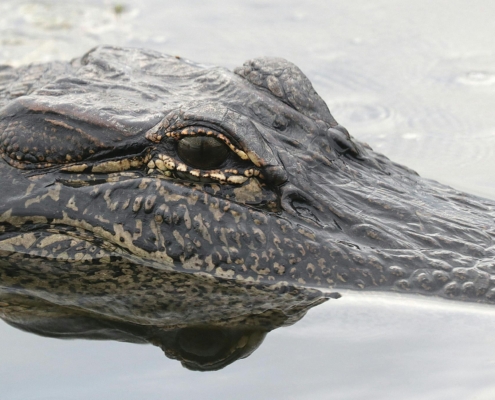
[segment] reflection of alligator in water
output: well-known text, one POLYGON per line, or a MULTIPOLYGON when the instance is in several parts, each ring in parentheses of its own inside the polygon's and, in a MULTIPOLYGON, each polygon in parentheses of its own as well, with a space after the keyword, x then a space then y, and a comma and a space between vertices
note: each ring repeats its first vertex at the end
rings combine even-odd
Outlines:
POLYGON ((120 262, 112 267, 112 276, 103 278, 83 264, 55 261, 38 260, 45 269, 45 274, 36 274, 37 288, 33 284, 29 270, 14 266, 4 267, 2 286, 0 290, 0 316, 11 325, 20 329, 43 336, 67 339, 79 338, 101 340, 114 340, 133 343, 150 343, 160 347, 169 358, 179 359, 186 368, 197 370, 217 370, 240 358, 248 357, 261 343, 268 332, 279 327, 292 324, 300 319, 310 307, 320 304, 326 300, 320 291, 312 289, 280 287, 280 291, 258 285, 240 285, 233 281, 219 281, 193 275, 146 268, 120 262), (80 276, 72 283, 74 270, 85 269, 90 274, 87 278, 80 276), (132 278, 126 281, 114 279, 118 271, 132 278), (77 291, 69 289, 68 283, 77 285, 77 291), (31 282, 18 290, 21 282, 31 282))
POLYGON ((222 68, 209 67, 148 51, 102 47, 70 63, 56 63, 0 70, 0 150, 3 160, 0 164, 0 271, 4 293, 37 297, 54 304, 83 310, 100 308, 103 299, 121 315, 133 315, 132 302, 126 303, 124 293, 115 295, 117 288, 149 289, 143 297, 153 305, 153 291, 168 282, 165 274, 238 285, 246 289, 275 293, 313 286, 332 291, 340 289, 402 291, 487 303, 495 303, 495 202, 465 194, 421 177, 354 140, 334 119, 301 70, 284 60, 266 58, 249 61, 232 73, 222 68))

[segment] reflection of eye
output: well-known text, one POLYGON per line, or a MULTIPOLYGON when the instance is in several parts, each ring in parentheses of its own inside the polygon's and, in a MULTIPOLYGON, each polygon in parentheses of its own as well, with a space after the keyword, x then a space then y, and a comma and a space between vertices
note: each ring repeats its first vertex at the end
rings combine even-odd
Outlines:
POLYGON ((223 164, 230 154, 230 150, 228 146, 217 138, 206 136, 195 136, 193 137, 185 137, 179 140, 177 150, 179 157, 187 164, 192 167, 205 170, 218 168, 223 164))

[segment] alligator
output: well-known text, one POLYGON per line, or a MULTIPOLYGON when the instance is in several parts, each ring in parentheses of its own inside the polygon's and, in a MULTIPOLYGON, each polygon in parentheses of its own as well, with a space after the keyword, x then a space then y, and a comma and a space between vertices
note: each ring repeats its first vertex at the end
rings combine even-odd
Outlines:
MULTIPOLYGON (((173 330, 208 325, 261 326, 259 317, 275 309, 280 318, 276 326, 295 321, 308 309, 345 290, 403 292, 489 304, 495 303, 495 201, 472 196, 426 178, 378 153, 352 137, 332 116, 327 106, 299 68, 282 58, 256 58, 232 71, 146 50, 105 46, 96 48, 74 61, 0 68, 0 275, 5 319, 15 323, 12 309, 21 296, 26 305, 36 299, 52 306, 93 313, 133 324, 157 324, 173 330), (288 299, 288 306, 272 306, 278 299, 288 299)), ((264 332, 275 327, 265 322, 264 332)))

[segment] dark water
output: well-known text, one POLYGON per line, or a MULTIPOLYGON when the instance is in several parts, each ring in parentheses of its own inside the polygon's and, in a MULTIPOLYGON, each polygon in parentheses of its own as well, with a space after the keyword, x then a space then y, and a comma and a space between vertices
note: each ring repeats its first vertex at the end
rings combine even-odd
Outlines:
MULTIPOLYGON (((308 75, 338 121, 358 139, 425 176, 469 192, 495 199, 495 51, 493 47, 495 3, 490 1, 406 1, 402 0, 362 1, 276 1, 172 2, 148 0, 139 2, 39 2, 3 0, 0 4, 0 63, 20 64, 76 57, 99 43, 147 47, 206 63, 218 64, 233 68, 249 58, 265 55, 282 56, 294 62, 308 75)), ((4 399, 152 399, 171 398, 410 399, 495 399, 495 312, 487 307, 392 296, 346 294, 342 298, 317 307, 296 325, 271 332, 261 347, 249 357, 215 373, 189 372, 154 347, 110 342, 68 341, 39 338, 0 324, 0 390, 4 399)))

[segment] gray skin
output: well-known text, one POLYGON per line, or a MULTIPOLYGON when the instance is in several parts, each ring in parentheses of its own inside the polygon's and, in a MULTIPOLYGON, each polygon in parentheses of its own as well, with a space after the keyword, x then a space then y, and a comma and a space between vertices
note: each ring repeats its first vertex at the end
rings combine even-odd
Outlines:
POLYGON ((151 324, 175 330, 193 326, 262 326, 264 332, 299 319, 304 311, 345 289, 415 293, 490 304, 495 302, 495 203, 425 179, 352 138, 343 126, 338 124, 303 73, 293 64, 275 57, 250 60, 233 72, 145 50, 100 47, 69 63, 55 63, 0 69, 0 274, 5 318, 15 324, 13 308, 19 296, 85 313, 90 312, 130 324, 151 324), (203 152, 183 150, 204 136, 215 149, 203 152), (274 324, 251 317, 270 311, 283 316, 274 324))
POLYGON ((331 115, 328 108, 299 69, 283 59, 265 58, 248 61, 233 73, 223 68, 204 66, 149 51, 101 47, 72 62, 3 70, 0 134, 1 171, 0 247, 9 259, 20 253, 78 260, 103 258, 106 252, 117 253, 132 260, 170 270, 204 274, 237 281, 310 286, 333 290, 342 289, 403 291, 488 303, 495 301, 494 201, 475 197, 420 177, 416 173, 391 161, 350 137, 331 115), (228 158, 217 168, 204 170, 189 166, 177 154, 178 143, 189 135, 208 135, 230 145, 228 158), (78 251, 59 244, 65 236, 97 247, 78 251))

